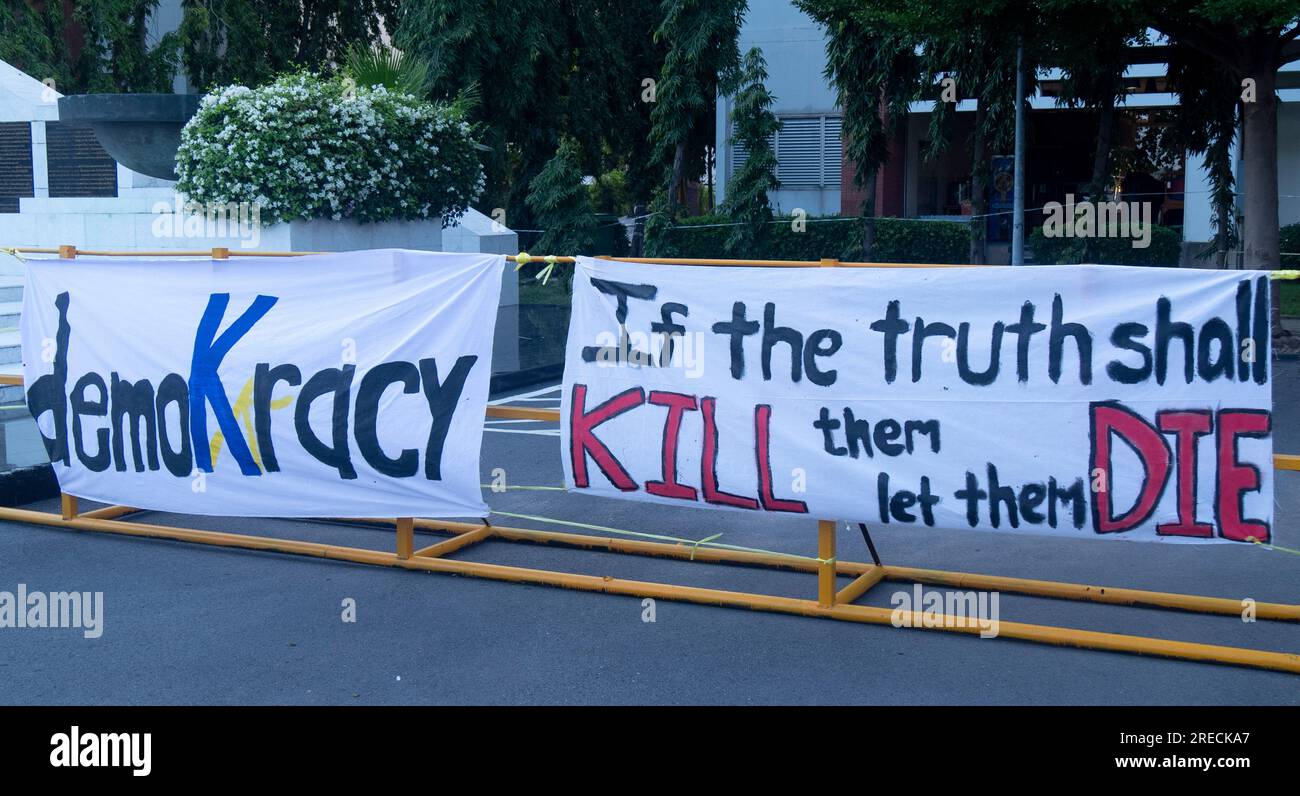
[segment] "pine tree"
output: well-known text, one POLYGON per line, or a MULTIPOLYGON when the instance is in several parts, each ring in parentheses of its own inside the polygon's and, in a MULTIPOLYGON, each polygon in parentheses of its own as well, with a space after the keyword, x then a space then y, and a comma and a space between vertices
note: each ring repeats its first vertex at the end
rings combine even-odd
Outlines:
POLYGON ((536 248, 546 253, 567 255, 590 252, 594 243, 596 219, 592 209, 589 190, 583 182, 580 147, 576 140, 565 136, 561 141, 555 155, 545 164, 529 186, 526 201, 536 221, 545 231, 536 248))
POLYGON ((728 183, 728 194, 722 209, 731 221, 743 225, 734 227, 725 244, 729 252, 742 253, 747 249, 754 249, 765 237, 773 217, 768 194, 780 187, 776 176, 777 160, 771 144, 774 135, 781 127, 781 123, 771 110, 774 99, 764 84, 768 76, 765 60, 760 49, 756 47, 748 51, 742 61, 740 83, 731 117, 733 130, 730 142, 748 152, 745 162, 728 183))
POLYGON ((663 21, 655 32, 655 42, 665 42, 668 48, 657 85, 657 99, 651 115, 652 126, 650 137, 659 164, 668 172, 667 199, 669 209, 674 212, 684 199, 686 183, 691 174, 703 172, 703 154, 713 134, 712 120, 718 93, 730 93, 735 90, 740 60, 737 40, 747 0, 663 0, 663 21))

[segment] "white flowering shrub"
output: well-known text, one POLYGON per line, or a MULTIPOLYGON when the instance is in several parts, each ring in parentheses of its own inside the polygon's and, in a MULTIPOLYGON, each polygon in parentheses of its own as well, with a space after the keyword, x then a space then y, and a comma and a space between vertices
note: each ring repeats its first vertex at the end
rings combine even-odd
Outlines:
POLYGON ((358 87, 342 79, 297 72, 255 89, 235 85, 216 90, 204 97, 198 111, 183 130, 177 156, 178 190, 194 201, 218 203, 249 202, 259 206, 263 223, 318 218, 376 221, 438 217, 450 222, 460 217, 481 192, 485 181, 469 126, 455 109, 377 87, 358 87))

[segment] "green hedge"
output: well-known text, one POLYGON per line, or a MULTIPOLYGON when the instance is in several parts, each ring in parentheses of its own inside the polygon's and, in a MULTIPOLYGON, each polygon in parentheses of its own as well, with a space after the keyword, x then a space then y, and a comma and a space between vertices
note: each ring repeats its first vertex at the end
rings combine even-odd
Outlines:
MULTIPOLYGON (((1289 255, 1284 254, 1281 258, 1282 267, 1290 269, 1300 268, 1300 223, 1283 226, 1280 230, 1280 251, 1296 253, 1289 255)), ((1292 281, 1278 281, 1281 307, 1281 311, 1284 316, 1295 317, 1300 317, 1300 282, 1292 281)))
MULTIPOLYGON (((1143 248, 1134 248, 1130 238, 1111 237, 1095 239, 1097 253, 1093 261, 1100 264, 1114 264, 1177 267, 1180 261, 1182 236, 1178 229, 1152 225, 1150 246, 1143 248)), ((1032 230, 1028 243, 1035 263, 1062 264, 1077 264, 1084 261, 1084 238, 1045 237, 1041 228, 1032 230)))
POLYGON ((1281 314, 1288 317, 1300 317, 1300 284, 1293 280, 1279 280, 1275 282, 1279 287, 1281 314))
POLYGON ((1280 227, 1280 251, 1294 253, 1290 255, 1283 255, 1281 261, 1284 268, 1292 269, 1300 268, 1300 222, 1280 227))
MULTIPOLYGON (((768 239, 753 250, 731 252, 723 245, 730 231, 727 217, 715 214, 688 218, 647 237, 647 255, 655 257, 770 259, 781 260, 815 260, 829 257, 848 261, 863 260, 861 218, 831 216, 808 218, 804 231, 795 233, 790 218, 768 225, 768 239)), ((911 219, 877 218, 874 262, 969 263, 969 226, 963 222, 930 221, 911 219)), ((1097 263, 1176 267, 1180 261, 1182 235, 1176 228, 1152 225, 1150 246, 1136 249, 1129 238, 1097 238, 1097 263)), ((1028 243, 1036 263, 1076 264, 1083 261, 1084 239, 1044 237, 1041 228, 1033 230, 1028 243)), ((1283 251, 1300 251, 1300 224, 1283 228, 1283 251), (1294 239, 1288 243, 1288 230, 1294 239)))
MULTIPOLYGON (((832 258, 849 261, 863 260, 861 218, 830 216, 808 218, 803 231, 795 232, 790 217, 768 225, 767 239, 755 248, 744 251, 728 251, 724 243, 730 231, 727 217, 720 215, 690 217, 647 238, 646 255, 656 257, 771 259, 778 260, 814 260, 832 258)), ((873 260, 878 262, 967 263, 969 252, 969 227, 966 223, 888 218, 877 218, 876 223, 876 239, 873 260)))

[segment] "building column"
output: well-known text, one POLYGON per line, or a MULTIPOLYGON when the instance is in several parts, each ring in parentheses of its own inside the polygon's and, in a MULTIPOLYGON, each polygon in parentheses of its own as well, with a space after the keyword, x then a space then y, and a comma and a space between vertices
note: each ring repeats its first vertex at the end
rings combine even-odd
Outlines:
POLYGON ((906 171, 906 140, 894 135, 889 141, 888 158, 877 175, 875 204, 878 217, 900 217, 904 215, 904 202, 906 171))
POLYGON ((46 121, 32 121, 31 126, 31 138, 33 185, 33 194, 35 198, 49 198, 48 166, 46 144, 46 121))
MULTIPOLYGON (((902 137, 893 136, 888 145, 889 156, 877 174, 874 199, 876 215, 884 217, 901 217, 905 215, 904 206, 906 171, 906 142, 902 137)), ((841 172, 840 214, 844 216, 862 216, 862 203, 866 195, 866 189, 855 184, 856 162, 848 159, 848 145, 846 140, 841 148, 842 167, 841 172)))

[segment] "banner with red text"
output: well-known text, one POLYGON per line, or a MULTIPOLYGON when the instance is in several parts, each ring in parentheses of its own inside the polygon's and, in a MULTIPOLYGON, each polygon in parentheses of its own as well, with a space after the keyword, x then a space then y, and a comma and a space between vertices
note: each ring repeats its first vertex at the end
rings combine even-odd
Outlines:
POLYGON ((565 369, 561 430, 566 485, 571 491, 653 502, 922 528, 972 529, 1169 542, 1271 541, 1273 506, 1269 278, 1260 272, 1101 266, 950 268, 779 268, 651 265, 579 258, 565 369))

